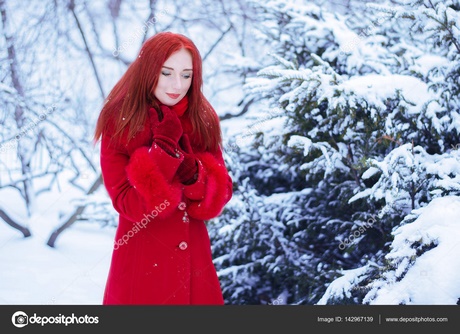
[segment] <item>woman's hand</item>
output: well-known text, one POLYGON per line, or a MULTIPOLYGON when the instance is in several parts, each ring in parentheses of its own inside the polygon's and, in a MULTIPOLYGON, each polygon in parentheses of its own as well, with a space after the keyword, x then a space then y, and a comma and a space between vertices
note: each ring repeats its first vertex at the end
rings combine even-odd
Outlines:
POLYGON ((198 174, 198 165, 196 157, 193 155, 193 151, 187 134, 183 134, 179 141, 180 146, 182 150, 184 156, 184 160, 179 166, 176 173, 181 183, 188 185, 193 183, 197 180, 198 174))
POLYGON ((164 150, 173 156, 176 151, 178 144, 178 142, 182 135, 183 131, 180 121, 178 117, 169 107, 165 106, 161 106, 161 110, 162 116, 160 122, 160 117, 159 112, 155 109, 151 107, 149 111, 151 123, 151 127, 153 134, 153 138, 154 142, 164 150))

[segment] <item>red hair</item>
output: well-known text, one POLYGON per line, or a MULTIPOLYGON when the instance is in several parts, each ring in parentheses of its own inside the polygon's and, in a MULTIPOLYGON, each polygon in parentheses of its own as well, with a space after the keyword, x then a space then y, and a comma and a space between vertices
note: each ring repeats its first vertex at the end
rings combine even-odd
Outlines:
POLYGON ((103 132, 110 128, 115 129, 111 136, 115 139, 121 139, 123 133, 128 125, 128 141, 132 138, 138 130, 142 128, 147 119, 147 114, 150 107, 158 108, 159 103, 153 93, 158 81, 164 62, 174 53, 182 49, 188 50, 192 57, 193 68, 192 83, 187 93, 188 99, 188 108, 183 117, 188 117, 192 126, 192 141, 200 151, 206 150, 217 151, 222 140, 219 118, 212 106, 202 93, 203 80, 202 75, 202 58, 195 44, 186 36, 170 32, 160 32, 145 41, 137 57, 130 65, 125 73, 112 89, 105 101, 97 121, 94 137, 96 142, 101 139, 103 132))

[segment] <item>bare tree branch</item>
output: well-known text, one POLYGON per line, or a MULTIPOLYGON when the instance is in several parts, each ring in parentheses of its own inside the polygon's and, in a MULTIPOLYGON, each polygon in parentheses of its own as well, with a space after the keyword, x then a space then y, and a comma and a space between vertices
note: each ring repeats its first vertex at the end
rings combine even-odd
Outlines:
POLYGON ((90 49, 86 39, 85 34, 80 23, 80 21, 75 11, 75 2, 74 0, 70 0, 68 7, 72 14, 76 22, 79 31, 85 46, 86 51, 92 66, 101 95, 102 99, 105 99, 105 95, 102 83, 93 58, 93 55, 90 49))
POLYGON ((203 63, 212 52, 215 48, 222 40, 225 36, 226 34, 232 30, 233 26, 231 23, 229 26, 221 35, 214 43, 210 48, 207 53, 203 56, 203 63))
POLYGON ((32 235, 31 234, 30 230, 26 227, 19 224, 14 221, 4 210, 0 209, 0 218, 1 218, 8 224, 14 228, 18 230, 22 233, 24 237, 28 237, 32 235))
MULTIPOLYGON (((10 67, 10 75, 12 82, 13 88, 17 91, 19 95, 23 100, 25 96, 24 89, 19 77, 19 66, 13 39, 8 30, 8 17, 5 6, 5 0, 0 0, 0 12, 4 33, 4 35, 7 45, 8 58, 10 67)), ((33 188, 30 180, 26 178, 23 182, 23 188, 21 192, 23 197, 25 200, 28 213, 30 215, 30 207, 33 200, 32 188, 33 188)), ((23 154, 20 150, 18 141, 18 155, 21 165, 21 171, 22 175, 28 175, 30 172, 30 156, 23 154)), ((20 128, 25 124, 24 111, 22 104, 16 104, 14 117, 18 128, 20 128)))
MULTIPOLYGON (((70 217, 58 228, 53 232, 48 240, 47 245, 54 248, 56 240, 61 233, 72 225, 77 221, 78 221, 81 215, 84 211, 87 205, 80 205, 70 217)), ((87 195, 90 195, 96 191, 99 187, 99 186, 103 184, 103 180, 102 175, 100 175, 93 184, 87 193, 87 195)))

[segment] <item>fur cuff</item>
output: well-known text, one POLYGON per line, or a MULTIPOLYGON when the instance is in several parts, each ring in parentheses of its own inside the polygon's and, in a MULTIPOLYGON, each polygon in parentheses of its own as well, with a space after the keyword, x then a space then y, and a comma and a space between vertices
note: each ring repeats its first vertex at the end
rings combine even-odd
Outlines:
POLYGON ((163 213, 168 213, 174 211, 181 199, 181 189, 180 185, 170 183, 165 177, 159 167, 157 162, 150 156, 148 147, 142 147, 138 149, 131 155, 129 163, 126 168, 128 178, 131 184, 143 197, 145 199, 147 210, 152 210, 166 201, 169 203, 163 213))
POLYGON ((217 161, 211 153, 200 153, 195 155, 201 162, 205 174, 204 195, 202 200, 195 201, 191 200, 188 206, 187 213, 194 218, 204 220, 208 220, 217 217, 222 211, 225 205, 230 200, 229 178, 226 166, 217 161))

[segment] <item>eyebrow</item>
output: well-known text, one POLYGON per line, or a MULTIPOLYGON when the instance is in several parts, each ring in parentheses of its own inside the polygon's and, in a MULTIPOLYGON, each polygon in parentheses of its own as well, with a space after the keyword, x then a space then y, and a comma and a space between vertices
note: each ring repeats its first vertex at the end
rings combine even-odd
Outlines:
MULTIPOLYGON (((165 66, 162 66, 162 67, 170 70, 175 70, 173 68, 165 66)), ((182 71, 193 71, 193 69, 185 69, 182 71)))

